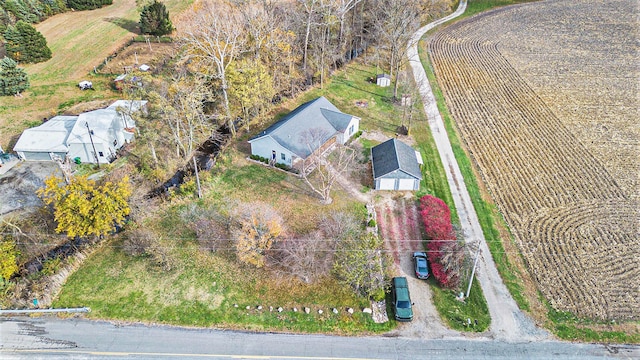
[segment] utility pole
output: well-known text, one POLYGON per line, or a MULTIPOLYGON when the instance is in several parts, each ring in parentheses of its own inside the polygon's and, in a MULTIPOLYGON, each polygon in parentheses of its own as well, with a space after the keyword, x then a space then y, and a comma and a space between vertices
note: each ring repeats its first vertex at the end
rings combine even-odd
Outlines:
POLYGON ((195 156, 193 156, 193 160, 195 173, 196 177, 198 192, 198 198, 202 198, 201 188, 200 183, 197 164, 195 156))
POLYGON ((466 298, 470 297, 469 296, 472 284, 476 269, 478 260, 479 258, 481 248, 480 247, 480 243, 478 243, 478 247, 475 258, 471 276, 469 282, 468 288, 467 291, 465 299, 466 298))
POLYGON ((85 124, 88 130, 94 154, 95 159, 97 164, 97 167, 100 168, 100 165, 97 152, 92 138, 93 133, 89 126, 88 122, 85 123, 85 124))

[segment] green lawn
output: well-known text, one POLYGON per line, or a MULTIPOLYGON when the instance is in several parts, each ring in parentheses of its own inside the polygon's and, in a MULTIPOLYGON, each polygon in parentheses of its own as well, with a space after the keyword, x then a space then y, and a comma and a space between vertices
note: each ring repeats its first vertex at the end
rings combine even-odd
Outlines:
POLYGON ((68 280, 54 306, 58 307, 89 306, 92 310, 88 317, 200 326, 303 332, 361 333, 389 331, 395 323, 376 324, 360 310, 369 306, 368 300, 355 295, 351 289, 328 277, 312 284, 307 284, 288 276, 277 276, 265 269, 239 264, 231 251, 207 252, 199 249, 194 235, 188 227, 189 219, 183 215, 186 209, 194 205, 203 207, 216 206, 234 200, 251 201, 258 200, 271 203, 292 226, 294 231, 304 231, 315 225, 320 214, 327 212, 346 211, 355 212, 364 217, 360 206, 348 200, 348 196, 336 194, 336 201, 329 206, 321 205, 317 199, 292 191, 290 187, 303 186, 298 177, 244 162, 232 149, 229 158, 204 177, 205 198, 196 202, 193 193, 175 195, 168 207, 148 225, 162 235, 161 243, 172 259, 173 268, 166 272, 153 263, 149 257, 132 258, 122 251, 122 239, 113 239, 91 256, 68 280), (353 308, 355 312, 352 316, 346 312, 346 308, 353 308), (305 306, 312 310, 308 315, 303 312, 305 306), (338 315, 332 312, 333 308, 339 309, 338 315), (276 310, 282 306, 282 313, 276 310))

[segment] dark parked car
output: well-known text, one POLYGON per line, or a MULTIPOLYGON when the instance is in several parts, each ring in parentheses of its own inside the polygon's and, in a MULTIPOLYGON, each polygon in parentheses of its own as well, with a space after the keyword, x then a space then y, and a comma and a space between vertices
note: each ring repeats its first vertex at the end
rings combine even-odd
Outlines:
POLYGON ((393 305, 395 316, 396 321, 412 321, 413 317, 412 304, 408 287, 407 279, 404 277, 394 277, 392 280, 392 295, 393 305))
POLYGON ((426 252, 414 252, 413 254, 415 275, 419 279, 427 279, 429 276, 427 257, 426 252))

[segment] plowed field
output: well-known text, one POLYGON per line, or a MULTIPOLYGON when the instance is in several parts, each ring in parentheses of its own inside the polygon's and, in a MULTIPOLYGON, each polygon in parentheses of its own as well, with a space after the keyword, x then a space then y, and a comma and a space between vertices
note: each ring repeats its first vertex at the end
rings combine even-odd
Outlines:
POLYGON ((511 229, 533 276, 542 292, 555 308, 591 318, 624 320, 640 318, 640 194, 638 180, 640 172, 640 119, 637 11, 637 2, 630 0, 543 1, 498 9, 459 22, 434 35, 429 42, 429 49, 436 75, 461 138, 511 229))

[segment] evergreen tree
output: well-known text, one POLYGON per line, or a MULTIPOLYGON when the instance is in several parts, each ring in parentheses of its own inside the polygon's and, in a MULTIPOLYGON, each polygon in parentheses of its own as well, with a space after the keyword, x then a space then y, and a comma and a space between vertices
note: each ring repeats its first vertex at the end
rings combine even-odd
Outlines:
POLYGON ((113 0, 67 0, 68 7, 77 10, 90 10, 99 8, 105 5, 111 5, 113 0))
POLYGON ((142 33, 158 36, 169 34, 173 31, 173 26, 169 18, 169 13, 163 3, 154 0, 153 2, 145 6, 144 7, 141 12, 140 25, 142 33))
POLYGON ((4 96, 7 95, 13 95, 23 91, 30 86, 26 72, 22 69, 17 67, 17 63, 10 58, 6 57, 0 60, 0 95, 4 96))
POLYGON ((17 62, 30 63, 36 63, 45 61, 51 59, 51 52, 43 35, 39 32, 31 25, 21 20, 17 22, 15 26, 9 26, 5 31, 4 35, 6 42, 5 46, 8 56, 17 62))

